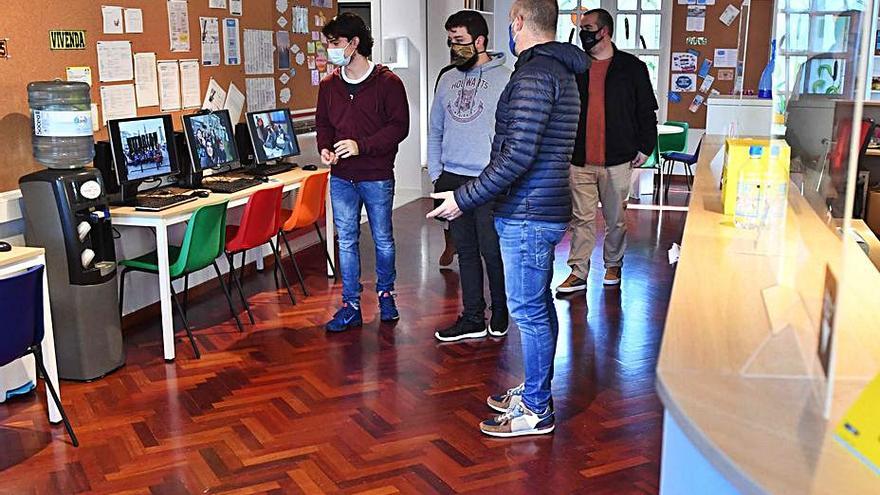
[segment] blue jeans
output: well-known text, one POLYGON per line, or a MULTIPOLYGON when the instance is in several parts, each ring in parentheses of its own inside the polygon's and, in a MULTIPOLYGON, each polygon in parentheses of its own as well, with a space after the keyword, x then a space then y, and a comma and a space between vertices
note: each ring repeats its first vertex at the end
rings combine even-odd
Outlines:
POLYGON ((331 175, 330 188, 334 224, 338 235, 339 257, 339 266, 343 283, 342 297, 344 302, 359 304, 362 287, 360 282, 361 268, 359 246, 361 211, 365 205, 376 252, 377 292, 393 291, 396 277, 395 262, 395 247, 392 229, 392 210, 395 180, 351 182, 331 175))
POLYGON ((552 280, 555 248, 566 232, 568 224, 538 221, 495 218, 495 225, 499 238, 505 274, 506 291, 510 315, 520 329, 525 375, 525 386, 523 401, 529 409, 535 412, 543 412, 548 405, 551 397, 551 384, 558 329, 558 323, 550 285, 552 280))

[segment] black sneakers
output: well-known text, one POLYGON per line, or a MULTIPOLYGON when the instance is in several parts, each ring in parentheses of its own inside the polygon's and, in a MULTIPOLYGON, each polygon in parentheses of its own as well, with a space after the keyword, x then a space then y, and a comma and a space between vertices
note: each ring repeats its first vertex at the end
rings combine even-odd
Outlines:
POLYGON ((507 335, 509 324, 509 317, 507 309, 505 308, 496 311, 493 307, 488 332, 491 337, 503 337, 507 335))
POLYGON ((442 342, 454 342, 462 340, 487 337, 488 331, 484 320, 476 321, 470 320, 460 316, 456 322, 451 327, 441 330, 435 332, 436 339, 442 342))

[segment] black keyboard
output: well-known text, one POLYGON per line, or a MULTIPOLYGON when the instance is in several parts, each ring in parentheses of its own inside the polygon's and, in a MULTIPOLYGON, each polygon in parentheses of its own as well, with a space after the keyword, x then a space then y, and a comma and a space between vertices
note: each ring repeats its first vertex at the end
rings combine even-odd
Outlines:
POLYGON ((241 178, 235 178, 233 179, 217 180, 203 179, 202 182, 201 189, 205 189, 213 193, 226 194, 234 193, 246 189, 266 183, 261 179, 241 178))
POLYGON ((144 211, 160 211, 193 201, 199 198, 186 194, 173 195, 151 196, 147 195, 143 196, 138 196, 135 198, 134 209, 144 211))
POLYGON ((296 165, 284 163, 279 163, 279 164, 263 166, 256 166, 248 169, 246 173, 254 176, 265 177, 284 173, 293 169, 296 165))

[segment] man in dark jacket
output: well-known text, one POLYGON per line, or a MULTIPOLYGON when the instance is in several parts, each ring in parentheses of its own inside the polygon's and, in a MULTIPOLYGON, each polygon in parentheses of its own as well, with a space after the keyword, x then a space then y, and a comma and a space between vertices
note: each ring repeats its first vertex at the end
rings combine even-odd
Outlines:
POLYGON ((604 9, 593 9, 582 17, 580 37, 583 47, 591 56, 590 70, 578 76, 578 84, 582 99, 582 108, 570 178, 573 204, 572 237, 568 263, 573 273, 556 289, 560 293, 571 293, 586 290, 591 255, 596 241, 595 222, 600 200, 606 227, 604 246, 605 286, 619 286, 626 242, 626 204, 631 185, 632 169, 645 163, 657 144, 656 99, 646 65, 635 56, 618 50, 611 41, 614 29, 612 16, 604 9))
POLYGON ((338 68, 320 83, 316 115, 317 143, 323 165, 331 166, 330 190, 334 221, 338 237, 343 306, 325 326, 328 331, 338 332, 362 325, 359 241, 361 212, 365 206, 376 250, 377 289, 381 321, 394 321, 400 317, 394 300, 395 264, 395 248, 392 230, 392 209, 394 190, 394 163, 398 147, 409 133, 409 109, 402 81, 388 69, 368 60, 373 44, 372 36, 361 18, 352 13, 343 13, 329 22, 322 30, 328 41, 328 60, 338 68))
POLYGON ((490 163, 479 176, 455 190, 431 195, 445 202, 428 216, 451 219, 495 200, 495 226, 500 241, 509 311, 521 332, 525 383, 487 399, 488 405, 502 414, 481 423, 480 428, 487 435, 506 437, 551 433, 555 426, 551 397, 551 384, 558 326, 550 285, 553 269, 555 247, 563 237, 570 219, 571 201, 568 183, 569 164, 575 141, 580 104, 574 73, 584 73, 588 64, 586 55, 574 45, 554 42, 559 9, 556 0, 516 0, 510 11, 511 51, 520 56, 510 81, 500 97, 496 114, 496 129, 490 163))

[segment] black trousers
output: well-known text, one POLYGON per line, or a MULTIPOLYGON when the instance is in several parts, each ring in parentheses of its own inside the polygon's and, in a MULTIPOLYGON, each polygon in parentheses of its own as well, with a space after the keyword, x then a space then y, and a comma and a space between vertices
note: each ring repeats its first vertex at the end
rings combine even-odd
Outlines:
MULTIPOLYGON (((484 295, 484 266, 489 283, 491 302, 494 311, 507 311, 504 278, 504 269, 501 256, 498 237, 494 225, 494 217, 491 203, 469 212, 450 222, 450 232, 458 254, 460 281, 462 291, 463 317, 475 321, 483 321, 485 317, 486 302, 484 295)), ((435 192, 452 191, 474 178, 443 172, 435 184, 435 192)))

